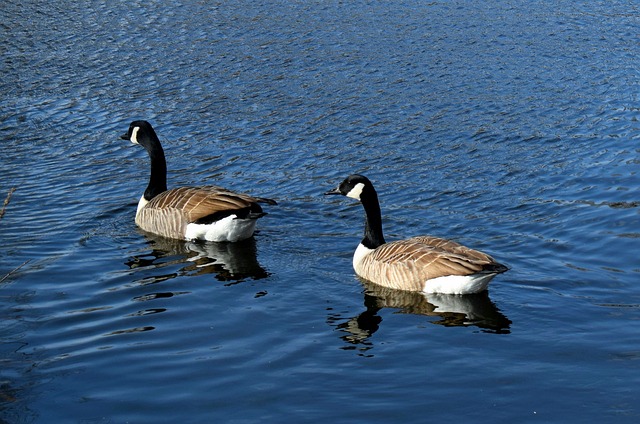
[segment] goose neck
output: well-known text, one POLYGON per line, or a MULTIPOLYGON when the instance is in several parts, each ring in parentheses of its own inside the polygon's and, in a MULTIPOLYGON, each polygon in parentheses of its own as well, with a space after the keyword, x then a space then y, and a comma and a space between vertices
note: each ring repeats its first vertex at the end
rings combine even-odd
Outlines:
POLYGON ((166 181, 167 175, 167 167, 164 152, 162 147, 158 141, 153 140, 148 149, 147 148, 151 164, 151 170, 149 183, 145 191, 144 196, 147 200, 150 200, 159 194, 167 190, 167 185, 166 181))
POLYGON ((368 248, 374 249, 385 243, 382 226, 381 210, 376 192, 372 190, 373 191, 362 195, 361 200, 366 214, 364 237, 361 243, 368 248))

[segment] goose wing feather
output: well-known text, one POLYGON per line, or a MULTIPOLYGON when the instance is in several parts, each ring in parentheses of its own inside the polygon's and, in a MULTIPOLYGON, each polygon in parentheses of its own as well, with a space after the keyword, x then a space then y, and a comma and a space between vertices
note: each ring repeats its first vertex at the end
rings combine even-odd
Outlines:
POLYGON ((449 240, 428 236, 417 236, 409 239, 387 243, 378 247, 371 254, 364 258, 360 266, 361 275, 368 280, 384 282, 386 286, 409 290, 421 290, 426 280, 451 275, 467 275, 482 272, 485 267, 495 263, 491 257, 481 252, 471 249, 449 240))
POLYGON ((271 199, 257 198, 246 194, 238 193, 232 191, 218 186, 202 186, 198 187, 182 187, 169 190, 162 193, 151 200, 145 207, 145 209, 175 209, 181 211, 185 216, 188 222, 194 222, 209 215, 222 211, 242 209, 252 206, 259 202, 273 204, 271 199))
POLYGON ((143 229, 158 234, 173 238, 183 238, 187 225, 215 214, 229 211, 249 209, 253 212, 259 213, 263 212, 257 202, 275 204, 274 200, 254 197, 246 194, 238 193, 216 186, 200 186, 198 187, 180 187, 163 192, 147 203, 139 212, 136 217, 136 223, 143 229))

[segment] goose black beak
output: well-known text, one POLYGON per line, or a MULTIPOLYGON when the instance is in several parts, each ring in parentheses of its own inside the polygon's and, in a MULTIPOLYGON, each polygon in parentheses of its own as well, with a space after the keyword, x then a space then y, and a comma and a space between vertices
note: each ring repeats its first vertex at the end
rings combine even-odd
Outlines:
POLYGON ((129 138, 130 138, 128 133, 123 133, 125 134, 120 135, 120 138, 124 140, 129 140, 129 138))
POLYGON ((325 192, 324 195, 342 195, 342 194, 339 189, 339 187, 332 190, 325 192))

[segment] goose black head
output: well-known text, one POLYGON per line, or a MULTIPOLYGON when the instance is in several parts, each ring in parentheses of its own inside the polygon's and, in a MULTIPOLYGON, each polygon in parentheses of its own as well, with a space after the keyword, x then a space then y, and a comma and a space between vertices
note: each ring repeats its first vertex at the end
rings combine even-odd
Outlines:
POLYGON ((157 140, 157 136, 153 128, 149 122, 142 120, 138 120, 132 122, 129 127, 128 132, 120 136, 121 139, 128 140, 135 144, 140 144, 146 147, 145 144, 150 142, 153 140, 157 140))
POLYGON ((349 176, 336 188, 325 193, 325 195, 329 195, 340 194, 361 201, 364 193, 372 192, 375 193, 373 186, 370 180, 364 176, 355 174, 349 176))

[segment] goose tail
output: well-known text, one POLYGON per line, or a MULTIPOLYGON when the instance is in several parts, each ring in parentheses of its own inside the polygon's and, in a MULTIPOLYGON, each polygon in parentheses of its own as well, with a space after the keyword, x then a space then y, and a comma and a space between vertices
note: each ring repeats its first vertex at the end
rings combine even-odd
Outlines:
POLYGON ((493 264, 486 265, 481 272, 484 274, 500 274, 505 272, 509 270, 510 269, 506 266, 499 263, 491 263, 493 264))
POLYGON ((254 197, 258 203, 264 203, 270 205, 277 205, 277 203, 275 200, 267 198, 259 197, 254 197))

